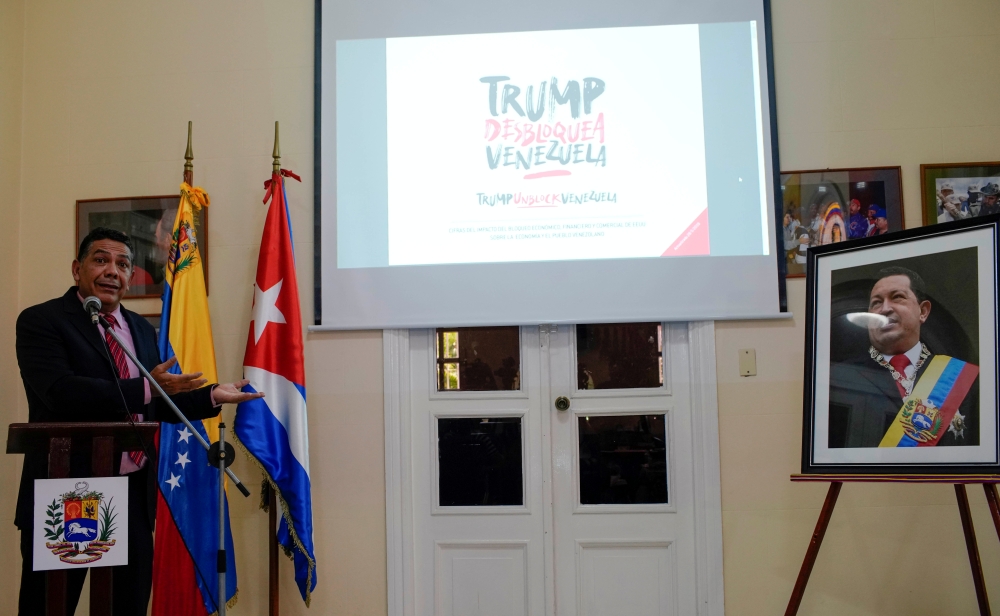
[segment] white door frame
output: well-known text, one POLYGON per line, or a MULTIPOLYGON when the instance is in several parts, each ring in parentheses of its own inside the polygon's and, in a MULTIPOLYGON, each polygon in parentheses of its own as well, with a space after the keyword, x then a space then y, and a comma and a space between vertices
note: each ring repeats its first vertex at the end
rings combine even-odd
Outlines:
MULTIPOLYGON (((697 596, 700 616, 723 616, 724 606, 721 495, 714 321, 688 323, 690 366, 694 502, 697 596)), ((409 330, 390 329, 383 331, 384 408, 386 508, 387 612, 389 616, 413 616, 414 606, 413 494, 410 442, 410 393, 409 330)))

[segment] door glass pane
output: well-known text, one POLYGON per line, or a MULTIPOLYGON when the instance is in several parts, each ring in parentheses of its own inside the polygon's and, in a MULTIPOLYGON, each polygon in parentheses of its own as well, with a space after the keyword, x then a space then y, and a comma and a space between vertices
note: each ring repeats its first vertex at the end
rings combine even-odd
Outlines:
POLYGON ((577 326, 577 372, 579 389, 602 389, 655 388, 663 385, 662 327, 660 323, 629 323, 625 324, 594 324, 577 326))
POLYGON ((439 506, 523 506, 522 442, 520 417, 496 418, 442 418, 438 417, 439 506))
POLYGON ((580 504, 643 504, 667 502, 667 464, 665 438, 665 414, 645 415, 578 416, 580 462, 580 504))
POLYGON ((519 327, 505 327, 453 328, 438 328, 436 334, 437 378, 438 391, 488 391, 520 389, 520 350, 519 327))

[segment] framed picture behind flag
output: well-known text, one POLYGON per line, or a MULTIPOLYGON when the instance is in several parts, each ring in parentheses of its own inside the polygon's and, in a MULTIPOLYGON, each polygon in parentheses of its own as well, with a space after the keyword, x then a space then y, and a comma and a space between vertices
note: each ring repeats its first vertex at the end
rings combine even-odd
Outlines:
MULTIPOLYGON (((81 200, 76 201, 77 233, 74 255, 82 239, 95 227, 107 227, 124 232, 131 237, 135 250, 134 275, 126 298, 160 297, 163 290, 164 270, 172 238, 172 230, 179 202, 179 195, 81 200)), ((204 264, 206 291, 208 287, 208 226, 207 208, 201 208, 196 214, 195 231, 199 239, 199 247, 204 264)))
POLYGON ((871 167, 781 172, 782 219, 787 277, 804 277, 806 272, 806 253, 809 247, 880 235, 903 230, 903 209, 900 167, 871 167))
POLYGON ((924 225, 961 220, 1000 213, 1000 162, 925 164, 921 165, 921 176, 922 218, 924 225))
POLYGON ((997 331, 997 246, 1000 215, 903 231, 890 235, 811 248, 808 252, 806 361, 802 473, 918 474, 995 473, 1000 469, 997 406, 997 331))

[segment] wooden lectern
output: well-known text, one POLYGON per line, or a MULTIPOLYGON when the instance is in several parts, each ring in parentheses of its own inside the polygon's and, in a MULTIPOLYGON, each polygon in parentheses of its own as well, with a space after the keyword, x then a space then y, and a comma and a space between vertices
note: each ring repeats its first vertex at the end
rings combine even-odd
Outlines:
MULTIPOLYGON (((89 442, 92 448, 91 476, 107 477, 112 475, 116 460, 125 451, 141 450, 144 442, 147 448, 153 448, 154 438, 159 425, 155 422, 145 422, 133 424, 122 422, 78 423, 59 422, 55 423, 14 423, 9 425, 6 454, 21 454, 42 451, 48 451, 48 478, 68 478, 70 470, 70 454, 73 446, 82 447, 89 442)), ((90 569, 91 582, 90 611, 92 615, 110 615, 112 611, 112 576, 110 567, 96 567, 90 569)), ((46 571, 47 587, 46 616, 66 616, 66 570, 46 571)))

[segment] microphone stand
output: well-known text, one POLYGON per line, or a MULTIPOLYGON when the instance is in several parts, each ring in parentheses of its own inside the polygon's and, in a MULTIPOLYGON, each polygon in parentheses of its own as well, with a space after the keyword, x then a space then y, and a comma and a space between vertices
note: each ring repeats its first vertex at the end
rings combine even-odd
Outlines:
POLYGON ((232 445, 225 442, 225 424, 220 422, 219 429, 219 441, 213 444, 207 442, 184 415, 113 329, 103 315, 98 313, 97 318, 102 328, 116 340, 122 350, 132 361, 148 382, 160 395, 175 415, 188 429, 208 454, 209 463, 219 468, 219 486, 218 490, 219 508, 217 567, 219 589, 218 612, 219 616, 225 616, 226 610, 225 586, 226 564, 225 537, 225 498, 224 479, 227 475, 246 498, 251 494, 229 467, 235 461, 235 451, 232 445))

